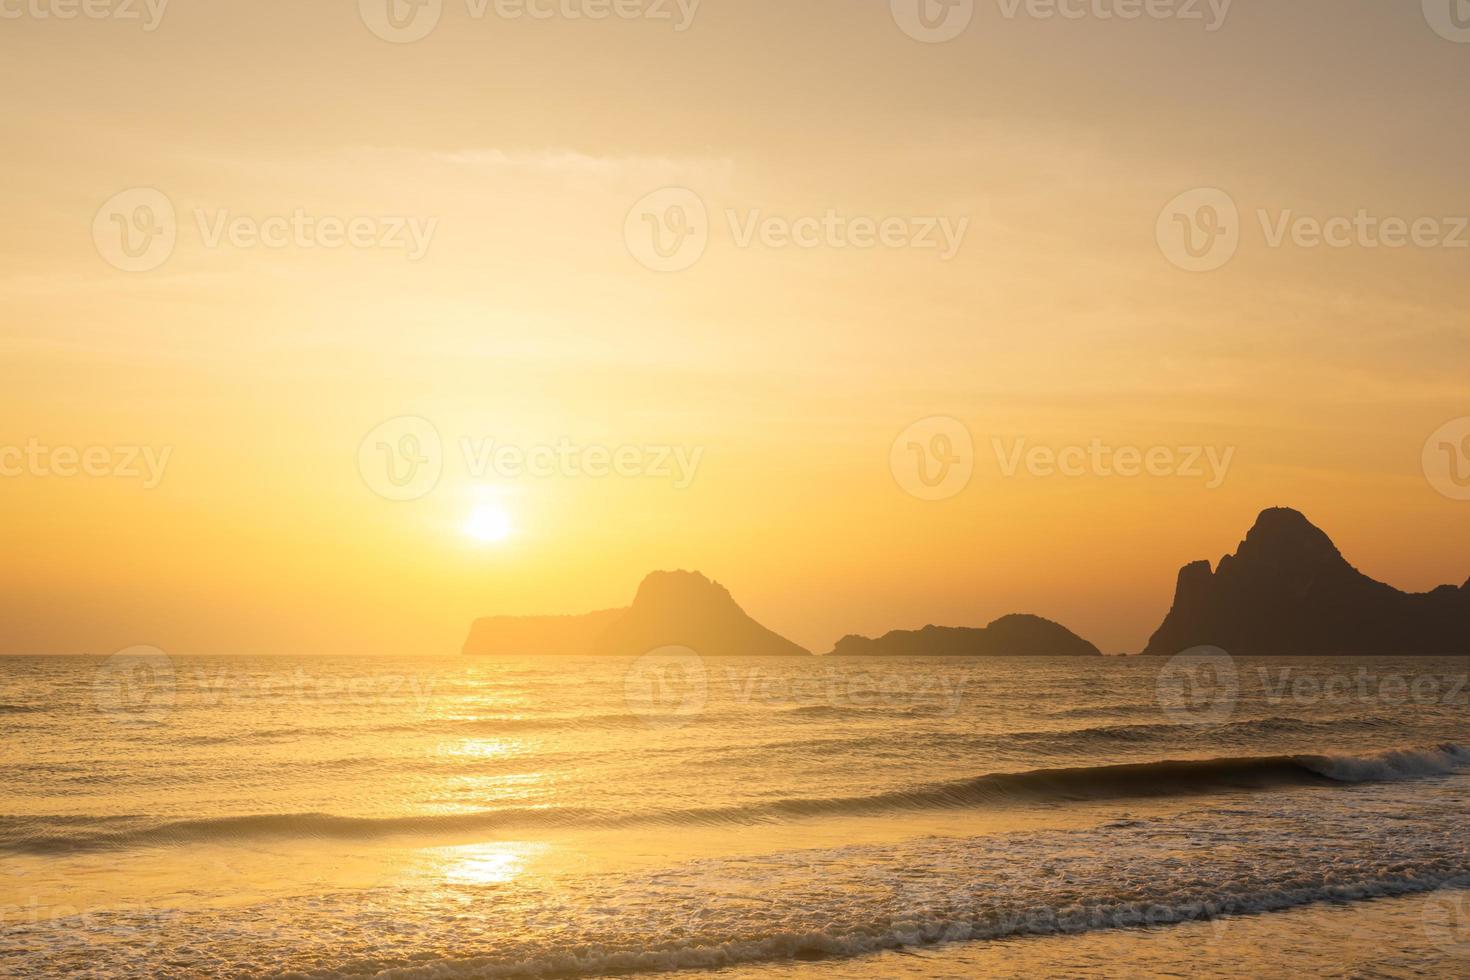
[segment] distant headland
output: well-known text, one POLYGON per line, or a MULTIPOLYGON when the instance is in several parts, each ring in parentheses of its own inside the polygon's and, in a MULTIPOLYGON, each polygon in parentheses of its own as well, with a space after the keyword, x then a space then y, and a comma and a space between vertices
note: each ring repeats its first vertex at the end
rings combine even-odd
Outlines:
MULTIPOLYGON (((665 646, 685 646, 704 656, 811 656, 811 652, 754 621, 735 601, 726 588, 696 571, 657 571, 645 577, 629 607, 568 616, 488 617, 475 621, 463 648, 464 654, 486 656, 544 655, 559 656, 637 656, 665 646)), ((1040 656, 1101 655, 1096 647, 1062 626, 1034 615, 1005 616, 984 628, 951 628, 931 626, 919 631, 893 631, 878 639, 850 635, 839 642, 832 655, 1040 656)))
POLYGON ((1196 646, 1217 646, 1234 655, 1373 656, 1470 654, 1470 580, 1461 586, 1445 585, 1425 594, 1406 593, 1364 575, 1346 561, 1329 537, 1295 509, 1274 508, 1263 511, 1235 553, 1222 558, 1214 570, 1206 560, 1187 565, 1179 572, 1173 606, 1143 652, 1147 655, 1171 655, 1196 646))
MULTIPOLYGON (((1406 593, 1367 577, 1347 562, 1326 534, 1293 509, 1272 508, 1262 512, 1234 555, 1226 555, 1213 570, 1206 560, 1186 565, 1179 573, 1173 605, 1142 654, 1171 655, 1199 646, 1217 646, 1234 655, 1373 656, 1410 655, 1470 655, 1470 581, 1420 594, 1406 593)), ((635 656, 666 646, 685 646, 704 656, 811 656, 810 651, 768 629, 747 615, 724 587, 695 571, 658 571, 643 579, 630 606, 572 616, 492 617, 476 620, 462 650, 471 655, 635 656)), ((917 630, 895 630, 876 638, 854 635, 843 636, 829 656, 1102 656, 1097 646, 1056 622, 1032 615, 1004 615, 984 628, 928 626, 917 630)))
POLYGON ((704 656, 810 656, 810 651, 760 625, 743 611, 726 588, 695 571, 658 571, 647 576, 640 585, 631 606, 573 617, 492 617, 474 622, 463 653, 477 655, 509 655, 638 656, 664 646, 685 646, 704 656))
POLYGON ((831 655, 844 656, 1103 656, 1097 647, 1059 624, 1033 615, 1014 614, 1000 618, 983 628, 927 626, 920 630, 894 630, 877 639, 850 634, 838 642, 831 655))

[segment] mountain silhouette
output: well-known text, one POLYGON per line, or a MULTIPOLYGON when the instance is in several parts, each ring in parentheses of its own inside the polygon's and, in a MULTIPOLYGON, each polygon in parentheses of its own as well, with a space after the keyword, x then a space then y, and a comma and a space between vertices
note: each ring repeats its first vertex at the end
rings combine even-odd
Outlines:
POLYGON ((595 653, 611 655, 640 655, 658 647, 675 645, 687 647, 704 656, 810 656, 810 652, 753 621, 734 600, 728 590, 697 572, 667 571, 652 573, 642 581, 631 607, 604 630, 593 644, 595 653))
POLYGON ((661 571, 649 574, 640 585, 631 607, 571 616, 491 617, 475 621, 462 652, 474 655, 638 656, 665 646, 685 646, 702 656, 810 656, 810 652, 760 625, 743 611, 724 587, 697 572, 661 571))
POLYGON ((1294 509, 1274 508, 1263 511, 1243 542, 1212 571, 1208 560, 1189 564, 1180 571, 1172 608, 1144 651, 1144 655, 1172 655, 1196 646, 1217 646, 1234 655, 1470 655, 1470 581, 1460 587, 1444 585, 1428 593, 1405 593, 1362 574, 1345 559, 1327 535, 1294 509))
POLYGON ((1061 625, 1037 616, 1017 614, 1003 617, 982 628, 927 626, 919 630, 894 630, 877 639, 850 635, 840 640, 830 655, 837 656, 1102 656, 1099 649, 1061 625))

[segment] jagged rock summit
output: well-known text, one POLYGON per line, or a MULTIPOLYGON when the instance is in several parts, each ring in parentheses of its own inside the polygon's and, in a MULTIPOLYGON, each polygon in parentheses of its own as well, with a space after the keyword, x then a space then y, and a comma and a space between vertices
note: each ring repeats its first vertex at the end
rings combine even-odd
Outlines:
POLYGON ((1470 655, 1470 581, 1460 588, 1448 584, 1428 593, 1405 593, 1362 574, 1344 558, 1328 536, 1299 512, 1285 507, 1264 510, 1235 553, 1224 557, 1213 570, 1206 560, 1186 565, 1179 573, 1173 606, 1143 652, 1147 655, 1171 655, 1196 646, 1217 646, 1234 655, 1308 655, 1315 656, 1470 655))
POLYGON ((919 630, 894 630, 877 639, 850 634, 838 642, 831 655, 836 656, 1102 656, 1097 647, 1059 624, 1034 615, 1013 614, 1000 618, 983 628, 943 627, 931 625, 919 630))
POLYGON ((463 650, 468 655, 503 655, 638 656, 665 646, 686 646, 702 656, 809 656, 810 652, 762 626, 744 612, 726 588, 697 572, 660 570, 644 578, 630 607, 576 616, 552 617, 492 617, 475 622, 463 650))

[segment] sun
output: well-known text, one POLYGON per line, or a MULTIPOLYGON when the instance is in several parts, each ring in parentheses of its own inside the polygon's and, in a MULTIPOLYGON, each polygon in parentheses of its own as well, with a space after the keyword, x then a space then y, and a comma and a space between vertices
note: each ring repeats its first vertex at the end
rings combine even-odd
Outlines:
POLYGON ((463 528, 465 534, 477 541, 491 543, 503 541, 510 537, 513 531, 513 525, 509 514, 499 503, 483 503, 476 507, 470 515, 463 528))

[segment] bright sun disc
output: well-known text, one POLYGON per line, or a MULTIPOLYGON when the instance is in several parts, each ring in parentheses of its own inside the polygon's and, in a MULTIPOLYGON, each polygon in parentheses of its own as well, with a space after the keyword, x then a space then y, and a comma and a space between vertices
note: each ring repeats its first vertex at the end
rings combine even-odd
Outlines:
POLYGON ((484 542, 495 542, 502 541, 509 537, 512 531, 511 521, 508 513, 500 505, 491 503, 481 505, 473 511, 464 527, 465 533, 476 540, 484 542))

